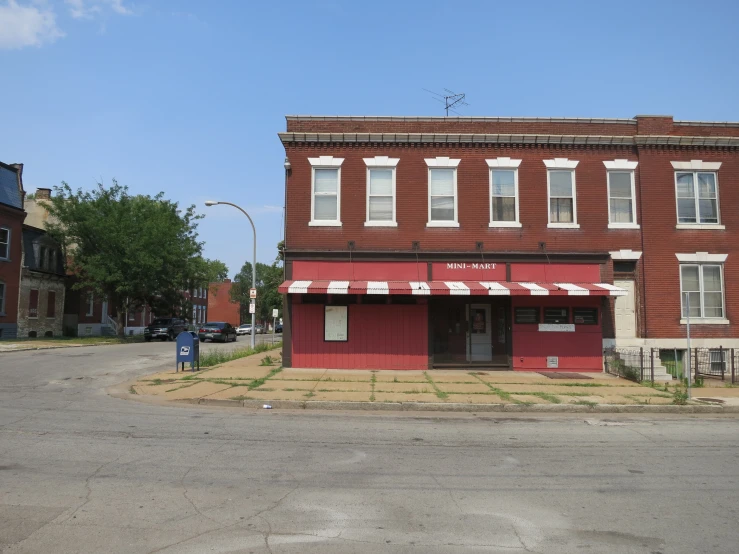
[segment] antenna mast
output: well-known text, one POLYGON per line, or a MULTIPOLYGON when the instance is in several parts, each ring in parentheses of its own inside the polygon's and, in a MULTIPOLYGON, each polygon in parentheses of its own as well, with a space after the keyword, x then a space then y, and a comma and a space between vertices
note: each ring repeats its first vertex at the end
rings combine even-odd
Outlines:
POLYGON ((450 109, 454 114, 460 115, 457 111, 453 109, 456 106, 470 106, 465 100, 465 93, 457 93, 445 88, 445 94, 440 94, 424 88, 423 90, 433 95, 435 100, 442 102, 445 106, 445 112, 448 117, 450 109))

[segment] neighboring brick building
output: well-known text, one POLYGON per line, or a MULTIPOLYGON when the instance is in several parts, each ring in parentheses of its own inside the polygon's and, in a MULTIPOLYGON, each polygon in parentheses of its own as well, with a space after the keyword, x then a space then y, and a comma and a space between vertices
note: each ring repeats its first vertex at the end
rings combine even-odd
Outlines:
POLYGON ((230 278, 224 281, 210 284, 207 296, 207 321, 220 322, 227 322, 238 328, 240 322, 240 304, 232 301, 230 295, 232 284, 230 278))
POLYGON ((209 291, 207 287, 197 287, 186 293, 187 296, 192 304, 192 308, 191 321, 195 326, 207 322, 208 312, 209 291))
POLYGON ((603 345, 685 348, 687 297, 691 297, 693 346, 739 347, 739 223, 734 215, 739 207, 739 123, 679 122, 667 116, 638 116, 633 119, 599 119, 288 116, 286 132, 279 135, 287 153, 285 256, 284 364, 288 367, 422 368, 477 365, 526 370, 601 370, 603 345))
POLYGON ((65 276, 61 252, 57 243, 50 238, 43 230, 24 225, 23 230, 23 263, 18 314, 18 337, 58 337, 63 335, 63 317, 65 294, 65 276))
POLYGON ((22 164, 14 164, 10 165, 0 162, 0 338, 14 338, 17 334, 17 325, 22 259, 22 231, 26 213, 23 208, 22 164))

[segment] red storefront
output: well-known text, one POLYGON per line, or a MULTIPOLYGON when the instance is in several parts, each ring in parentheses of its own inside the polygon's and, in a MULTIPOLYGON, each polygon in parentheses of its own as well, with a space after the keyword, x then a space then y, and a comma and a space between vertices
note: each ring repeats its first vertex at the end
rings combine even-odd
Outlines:
POLYGON ((291 366, 296 367, 394 369, 464 368, 473 367, 539 371, 602 371, 602 311, 609 306, 608 298, 626 292, 600 281, 601 266, 597 264, 563 264, 472 262, 380 262, 294 261, 291 265, 292 278, 279 288, 287 297, 291 366))

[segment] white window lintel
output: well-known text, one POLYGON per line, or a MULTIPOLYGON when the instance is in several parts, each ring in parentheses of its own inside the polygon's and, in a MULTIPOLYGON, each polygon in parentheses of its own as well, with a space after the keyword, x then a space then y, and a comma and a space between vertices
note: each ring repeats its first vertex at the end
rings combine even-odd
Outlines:
POLYGON ((722 263, 726 261, 728 254, 710 254, 706 252, 698 252, 694 253, 677 253, 675 254, 678 260, 683 263, 722 263))
POLYGON ((602 161, 607 169, 608 170, 634 170, 638 166, 638 162, 634 161, 629 161, 625 159, 616 159, 612 161, 602 161))
POLYGON ((489 168, 493 169, 497 168, 504 169, 515 169, 519 167, 522 161, 521 159, 512 159, 508 157, 499 157, 495 159, 487 159, 485 160, 489 168))
POLYGON ((308 159, 312 167, 340 167, 345 159, 343 158, 336 158, 332 156, 321 156, 317 158, 308 158, 308 159))
POLYGON ((569 158, 555 158, 550 160, 543 160, 544 164, 549 169, 575 169, 580 161, 572 160, 567 159, 569 158))
POLYGON ((692 160, 687 162, 675 161, 670 161, 671 164, 675 170, 700 171, 702 170, 707 171, 716 171, 720 169, 722 162, 705 162, 701 160, 692 160))
POLYGON ((640 259, 642 255, 642 251, 634 251, 630 249, 621 249, 621 250, 609 252, 613 260, 630 260, 634 261, 640 259))
POLYGON ((457 168, 461 160, 462 159, 452 159, 448 157, 437 157, 435 158, 426 158, 425 161, 429 168, 457 168))
POLYGON ((363 158, 364 161, 367 167, 380 167, 384 168, 395 167, 399 164, 400 158, 390 158, 387 156, 376 156, 373 158, 363 158))

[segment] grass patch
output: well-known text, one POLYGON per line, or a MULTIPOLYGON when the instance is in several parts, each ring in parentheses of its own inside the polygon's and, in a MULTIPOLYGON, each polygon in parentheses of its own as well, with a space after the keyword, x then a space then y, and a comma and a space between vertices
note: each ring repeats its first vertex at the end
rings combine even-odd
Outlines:
POLYGON ((587 396, 602 396, 600 395, 596 395, 592 393, 576 392, 558 392, 557 394, 560 396, 580 397, 587 396))
POLYGON ((152 385, 160 385, 162 384, 162 380, 160 379, 155 379, 152 381, 152 385))
POLYGON ((428 382, 434 390, 436 395, 439 399, 444 399, 448 398, 448 394, 445 392, 441 391, 435 383, 431 378, 428 373, 424 371, 423 373, 426 378, 428 382))
POLYGON ((515 404, 526 404, 526 402, 523 402, 512 397, 511 394, 488 383, 483 380, 479 377, 477 373, 469 373, 472 375, 480 382, 486 386, 494 393, 499 396, 502 400, 511 402, 515 404))
POLYGON ((574 402, 575 405, 583 405, 587 406, 591 408, 595 408, 598 404, 597 402, 581 400, 579 401, 574 402))
POLYGON ((550 402, 554 404, 560 404, 561 400, 556 396, 552 394, 543 392, 529 392, 525 393, 513 393, 516 394, 524 394, 541 398, 550 402))
POLYGON ((271 370, 269 374, 259 379, 255 379, 246 385, 249 391, 257 388, 264 384, 267 380, 274 376, 282 371, 281 367, 271 370))
POLYGON ((259 344, 253 349, 249 347, 236 349, 229 351, 219 349, 215 349, 202 353, 200 357, 200 364, 202 368, 215 366, 224 363, 249 356, 257 353, 266 352, 283 346, 281 342, 274 345, 266 344, 259 344))
POLYGON ((687 390, 680 386, 676 386, 673 395, 673 404, 680 405, 686 405, 688 401, 688 395, 687 390))
POLYGON ((0 343, 4 342, 11 343, 21 342, 26 343, 40 342, 45 343, 57 343, 73 345, 77 344, 84 345, 107 344, 131 344, 144 342, 144 335, 135 335, 122 337, 114 336, 105 336, 61 337, 10 338, 6 339, 0 339, 0 343))
POLYGON ((133 385, 131 385, 129 389, 129 393, 135 395, 137 395, 138 394, 133 385))
POLYGON ((230 400, 239 401, 250 400, 251 398, 247 396, 242 395, 238 395, 240 396, 237 396, 229 398, 230 400))
POLYGON ((310 391, 303 396, 307 398, 311 398, 316 395, 315 394, 315 393, 311 391, 310 391))
POLYGON ((260 366, 270 366, 274 364, 275 360, 270 355, 266 355, 260 362, 260 366))
POLYGON ((375 390, 377 382, 376 371, 372 371, 371 373, 371 377, 370 381, 371 385, 370 402, 374 402, 375 400, 375 390))

